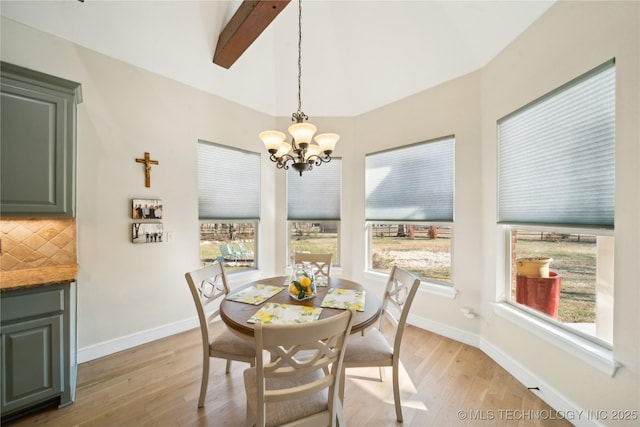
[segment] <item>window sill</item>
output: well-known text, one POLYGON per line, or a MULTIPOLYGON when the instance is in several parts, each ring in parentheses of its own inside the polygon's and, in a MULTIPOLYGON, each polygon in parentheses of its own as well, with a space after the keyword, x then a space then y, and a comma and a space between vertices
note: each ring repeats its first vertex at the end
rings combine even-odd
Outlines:
POLYGON ((457 297, 458 290, 451 286, 436 284, 422 281, 420 286, 419 291, 431 294, 450 299, 455 299, 456 295, 457 297))
MULTIPOLYGON (((419 288, 419 292, 427 293, 450 299, 455 299, 458 292, 453 286, 450 286, 421 281, 421 284, 419 288)), ((366 278, 378 281, 385 283, 389 275, 387 273, 383 273, 371 271, 365 271, 364 274, 366 278)))
POLYGON ((229 272, 226 273, 227 283, 232 287, 244 284, 250 281, 259 279, 259 277, 263 274, 262 270, 258 269, 248 269, 244 270, 229 272))
POLYGON ((512 322, 538 337, 559 348, 575 356, 580 360, 606 374, 614 377, 618 368, 621 366, 618 362, 614 360, 612 350, 608 349, 563 329, 529 315, 506 303, 495 303, 493 306, 494 313, 498 316, 512 322))

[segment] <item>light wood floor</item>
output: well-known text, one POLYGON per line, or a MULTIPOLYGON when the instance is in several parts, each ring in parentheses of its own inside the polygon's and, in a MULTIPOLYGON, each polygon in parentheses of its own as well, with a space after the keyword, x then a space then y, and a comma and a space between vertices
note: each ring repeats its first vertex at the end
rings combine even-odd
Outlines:
MULTIPOLYGON (((201 341, 197 329, 79 365, 76 402, 63 409, 46 409, 5 424, 9 426, 153 426, 243 426, 245 418, 245 399, 242 372, 248 365, 237 362, 232 363, 232 373, 225 375, 223 361, 213 358, 206 407, 198 410, 197 403, 201 373, 201 341)), ((408 325, 403 340, 401 385, 405 426, 571 426, 567 421, 548 418, 554 411, 478 349, 408 325)), ((390 370, 385 372, 385 381, 380 382, 376 369, 361 368, 347 370, 344 408, 348 426, 396 426, 390 370)))

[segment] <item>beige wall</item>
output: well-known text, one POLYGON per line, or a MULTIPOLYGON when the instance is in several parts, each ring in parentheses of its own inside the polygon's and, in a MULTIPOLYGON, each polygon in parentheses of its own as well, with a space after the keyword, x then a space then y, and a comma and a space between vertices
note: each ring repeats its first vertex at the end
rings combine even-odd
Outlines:
MULTIPOLYGON (((196 325, 192 299, 187 290, 184 273, 199 266, 199 253, 197 175, 197 140, 202 139, 255 151, 263 151, 257 135, 261 129, 274 126, 275 119, 102 55, 2 18, 2 60, 82 83, 83 101, 78 107, 77 158, 77 192, 78 274, 78 342, 81 360, 94 357, 196 325), (175 241, 158 244, 131 244, 130 239, 131 220, 130 205, 132 198, 162 199, 164 204, 163 224, 165 232, 175 232, 175 241), (134 161, 148 152, 160 163, 151 170, 151 188, 144 187, 144 167, 134 161)), ((260 237, 261 242, 274 242, 275 205, 271 197, 263 197, 260 237)), ((263 194, 275 194, 275 173, 264 157, 262 188, 263 194)), ((273 275, 274 251, 264 245, 259 254, 265 275, 273 275)), ((244 276, 235 282, 247 280, 252 276, 244 276)))
MULTIPOLYGON (((414 323, 437 326, 450 336, 463 336, 468 342, 484 343, 536 381, 551 385, 558 395, 582 409, 638 409, 640 382, 639 262, 640 256, 640 163, 638 119, 639 10, 637 2, 559 2, 485 68, 406 99, 355 118, 313 120, 318 126, 342 133, 336 154, 344 159, 342 242, 343 276, 366 282, 372 290, 379 290, 382 282, 364 273, 364 155, 369 152, 453 134, 456 138, 456 165, 455 236, 453 244, 453 280, 458 293, 455 299, 420 291, 412 311, 414 323), (496 223, 496 119, 614 56, 617 62, 617 84, 615 329, 614 354, 623 365, 612 379, 561 349, 492 314, 500 268, 498 253, 500 243, 496 223), (471 320, 460 314, 459 307, 471 307, 479 316, 471 320)), ((2 21, 2 60, 82 83, 84 102, 78 107, 78 309, 79 349, 86 359, 194 326, 193 309, 182 274, 198 265, 196 145, 198 138, 262 152, 256 133, 265 128, 284 127, 290 119, 269 117, 4 19, 2 21), (129 204, 132 197, 163 199, 165 231, 175 233, 176 241, 160 244, 136 245, 129 243, 129 204), (151 189, 145 188, 142 167, 133 161, 147 151, 161 163, 153 168, 151 189)), ((284 177, 263 155, 260 242, 260 275, 280 274, 284 265, 285 206, 284 177)), ((233 278, 237 284, 256 275, 233 278)))
POLYGON ((483 188, 484 244, 486 273, 483 282, 483 312, 482 337, 527 367, 532 374, 584 408, 608 410, 640 408, 640 316, 637 308, 640 301, 638 282, 640 251, 640 189, 640 153, 638 124, 640 91, 639 84, 640 43, 639 22, 640 10, 638 2, 562 2, 553 7, 482 70, 482 138, 483 188), (490 305, 496 294, 496 283, 500 282, 500 256, 495 257, 501 244, 495 223, 496 214, 497 168, 496 121, 510 112, 614 57, 616 58, 616 173, 614 358, 622 364, 614 378, 589 366, 570 352, 560 350, 500 317, 494 316, 490 305))
MULTIPOLYGON (((416 315, 473 333, 479 333, 479 322, 464 317, 459 309, 467 306, 477 313, 481 307, 480 292, 483 266, 481 254, 482 228, 481 204, 482 182, 480 119, 480 73, 476 72, 441 85, 433 89, 356 118, 356 132, 359 143, 354 148, 354 156, 357 162, 354 185, 359 195, 352 211, 356 226, 345 230, 346 238, 353 246, 353 275, 359 280, 369 280, 362 272, 365 268, 364 216, 364 154, 400 145, 405 145, 455 134, 455 214, 454 237, 452 244, 452 279, 459 293, 456 299, 444 298, 421 292, 417 294, 412 311, 416 315)), ((377 285, 382 293, 382 281, 377 285)))

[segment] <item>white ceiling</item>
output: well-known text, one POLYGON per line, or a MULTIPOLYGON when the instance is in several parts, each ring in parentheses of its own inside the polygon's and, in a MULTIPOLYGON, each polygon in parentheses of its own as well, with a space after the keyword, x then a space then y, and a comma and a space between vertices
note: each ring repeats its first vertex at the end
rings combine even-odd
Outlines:
MULTIPOLYGON (((350 117, 369 111, 481 68, 550 7, 554 1, 443 1, 305 0, 302 5, 302 110, 310 116, 350 117)), ((297 75, 298 1, 293 0, 229 70, 212 63, 218 35, 238 7, 240 1, 117 1, 113 0, 21 1, 1 0, 0 11, 3 16, 69 40, 88 48, 271 115, 288 116, 297 109, 297 75)))

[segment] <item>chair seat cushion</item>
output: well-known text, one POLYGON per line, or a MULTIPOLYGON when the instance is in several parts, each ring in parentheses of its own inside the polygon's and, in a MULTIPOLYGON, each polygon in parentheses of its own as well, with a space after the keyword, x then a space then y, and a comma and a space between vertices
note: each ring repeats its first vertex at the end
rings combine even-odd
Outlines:
POLYGON ((249 357, 255 357, 255 348, 253 343, 238 336, 229 330, 227 326, 221 321, 211 324, 210 328, 213 336, 210 345, 210 352, 214 351, 218 353, 224 353, 249 357))
POLYGON ((393 357, 393 350, 383 335, 376 329, 371 329, 364 334, 366 335, 356 334, 352 334, 349 338, 344 357, 344 362, 345 367, 354 366, 361 364, 365 365, 377 363, 386 363, 391 364, 393 357))
MULTIPOLYGON (((266 426, 277 426, 303 418, 328 410, 328 394, 326 389, 310 396, 299 399, 280 402, 272 402, 266 404, 266 426)), ((308 374, 304 377, 288 378, 266 378, 266 390, 274 390, 295 386, 301 383, 305 383, 324 376, 323 372, 319 370, 308 374)), ((257 412, 257 391, 256 368, 254 367, 244 370, 244 378, 248 408, 255 416, 257 412)))

